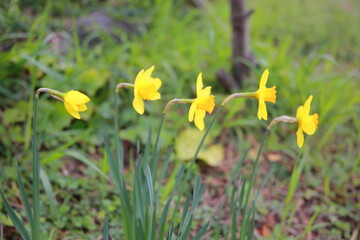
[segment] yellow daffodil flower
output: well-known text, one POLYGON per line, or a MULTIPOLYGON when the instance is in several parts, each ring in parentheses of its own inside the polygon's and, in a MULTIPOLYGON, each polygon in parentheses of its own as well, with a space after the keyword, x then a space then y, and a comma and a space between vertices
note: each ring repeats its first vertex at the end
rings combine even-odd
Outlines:
POLYGON ((193 99, 174 99, 168 102, 164 110, 164 113, 167 113, 172 105, 177 103, 182 104, 191 104, 189 111, 188 118, 189 122, 194 121, 197 128, 202 131, 205 128, 204 119, 207 111, 210 115, 215 107, 214 95, 210 95, 211 93, 211 87, 207 87, 203 89, 202 74, 203 73, 199 73, 196 84, 197 98, 193 99))
POLYGON ((267 120, 267 110, 265 102, 269 102, 276 103, 276 86, 269 88, 266 87, 266 83, 268 78, 269 72, 267 68, 263 73, 260 81, 259 88, 255 93, 254 97, 258 99, 258 117, 261 121, 261 119, 267 120))
POLYGON ((64 100, 64 104, 66 109, 69 113, 71 115, 75 118, 79 119, 81 118, 79 112, 83 112, 87 110, 87 108, 85 104, 89 102, 90 101, 89 97, 82 93, 78 91, 76 91, 72 90, 64 94, 63 98, 64 100))
POLYGON ((297 143, 300 148, 303 146, 304 140, 304 136, 303 132, 304 132, 309 135, 313 135, 318 127, 318 114, 316 113, 309 115, 310 111, 310 105, 313 98, 312 94, 311 96, 309 96, 304 105, 299 106, 297 110, 296 117, 297 118, 284 115, 276 118, 272 120, 268 127, 269 130, 276 124, 280 122, 293 123, 298 123, 298 129, 296 133, 297 137, 297 143))
POLYGON ((70 90, 69 92, 65 93, 57 91, 52 89, 46 88, 39 88, 36 92, 36 97, 40 97, 39 96, 41 92, 45 92, 49 93, 52 97, 64 102, 64 105, 69 114, 78 119, 82 118, 81 117, 79 113, 79 112, 83 112, 87 110, 87 108, 85 104, 89 102, 90 98, 84 94, 78 91, 70 90))
POLYGON ((161 87, 162 83, 160 79, 151 77, 151 75, 155 67, 153 66, 148 69, 144 71, 145 70, 141 70, 138 74, 135 80, 134 87, 134 98, 133 103, 132 103, 134 108, 139 114, 143 114, 144 112, 144 100, 157 100, 161 98, 161 96, 159 92, 157 92, 160 87, 161 87))
POLYGON ((304 141, 304 137, 303 132, 304 132, 309 135, 313 135, 315 132, 318 126, 318 114, 316 113, 309 115, 310 111, 310 105, 313 98, 312 94, 306 101, 304 105, 299 106, 297 110, 296 117, 298 121, 299 126, 297 132, 296 131, 297 139, 297 143, 300 148, 303 146, 304 141))
POLYGON ((262 76, 260 80, 259 89, 255 92, 236 93, 229 96, 223 101, 222 105, 223 105, 233 98, 254 98, 258 99, 259 104, 258 105, 258 111, 257 115, 260 120, 262 119, 267 120, 267 110, 265 102, 269 102, 276 103, 276 86, 270 87, 272 88, 267 88, 266 85, 269 73, 268 69, 267 69, 263 72, 262 76))
POLYGON ((215 106, 214 99, 214 95, 210 95, 211 93, 211 87, 207 87, 203 89, 202 74, 201 72, 198 76, 196 86, 197 94, 197 98, 193 100, 193 101, 190 108, 188 118, 189 122, 191 122, 195 119, 195 125, 201 132, 204 128, 204 118, 207 111, 210 115, 211 114, 215 106))

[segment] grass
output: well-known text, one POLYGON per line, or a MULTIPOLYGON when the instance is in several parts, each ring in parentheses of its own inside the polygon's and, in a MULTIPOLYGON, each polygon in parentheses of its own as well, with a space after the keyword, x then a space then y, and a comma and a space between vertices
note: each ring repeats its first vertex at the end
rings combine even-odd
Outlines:
MULTIPOLYGON (((29 3, 12 1, 9 6, 1 6, 0 28, 3 33, 0 43, 6 43, 15 39, 15 33, 30 37, 27 41, 18 43, 11 50, 0 52, 0 106, 2 114, 0 132, 7 137, 1 139, 1 161, 4 167, 0 171, 0 182, 6 197, 15 203, 20 191, 13 183, 17 181, 14 160, 18 162, 24 179, 30 180, 30 146, 33 91, 36 87, 45 86, 66 91, 65 86, 70 86, 94 96, 91 107, 85 118, 88 122, 72 121, 60 104, 49 101, 40 101, 39 106, 42 116, 39 120, 39 140, 43 150, 41 154, 41 165, 53 189, 45 189, 46 177, 41 179, 44 188, 40 195, 40 201, 45 202, 41 222, 46 230, 61 238, 94 238, 99 232, 108 211, 110 230, 117 235, 121 231, 112 223, 119 221, 116 211, 121 205, 112 188, 106 185, 106 180, 100 172, 106 174, 111 170, 107 164, 108 156, 102 147, 102 132, 110 133, 112 129, 114 104, 111 90, 117 82, 132 82, 134 74, 140 69, 156 64, 155 72, 164 81, 163 92, 164 102, 148 106, 149 114, 146 119, 137 117, 130 108, 123 110, 119 119, 119 125, 123 139, 129 142, 129 150, 135 152, 137 139, 146 142, 148 123, 157 126, 159 114, 168 100, 175 96, 193 96, 195 79, 198 72, 202 71, 206 82, 218 93, 222 93, 222 85, 216 81, 216 73, 220 68, 229 71, 231 64, 229 9, 226 2, 214 1, 201 8, 195 8, 178 1, 153 1, 133 1, 121 6, 113 6, 98 3, 87 8, 76 2, 70 11, 55 3, 44 11, 38 5, 32 6, 38 15, 37 20, 19 11, 29 3), (72 28, 62 34, 69 42, 70 51, 65 55, 54 55, 43 40, 52 29, 62 29, 65 21, 103 6, 110 15, 129 22, 138 34, 127 33, 119 30, 122 41, 119 45, 106 33, 96 30, 93 35, 101 37, 102 43, 92 48, 80 44, 72 28), (62 217, 51 214, 56 206, 62 217), (78 157, 79 148, 86 156, 78 157), (74 223, 66 228, 66 222, 74 223)), ((270 67, 269 83, 278 85, 278 102, 269 107, 270 117, 286 114, 294 116, 298 105, 303 103, 309 94, 314 94, 314 112, 319 113, 319 130, 314 136, 306 137, 307 148, 301 158, 295 161, 298 151, 295 141, 295 125, 279 125, 270 133, 266 148, 269 153, 276 152, 288 157, 280 164, 279 177, 270 178, 269 188, 276 194, 281 195, 281 185, 286 191, 282 200, 270 195, 271 203, 260 197, 258 205, 269 206, 264 209, 258 209, 257 222, 265 225, 264 216, 271 215, 284 216, 271 227, 273 239, 290 238, 292 228, 304 235, 315 234, 348 238, 357 229, 356 202, 360 158, 358 154, 360 133, 359 112, 360 95, 358 66, 360 62, 359 32, 355 23, 359 21, 359 4, 356 0, 339 1, 271 1, 258 0, 249 2, 249 8, 256 9, 250 20, 251 47, 260 67, 256 68, 244 88, 254 91, 263 68, 270 67), (299 219, 299 211, 290 207, 302 200, 309 209, 307 223, 295 224, 294 220, 299 219)), ((259 127, 264 127, 265 123, 256 121, 255 102, 234 101, 233 110, 227 109, 210 136, 214 142, 224 126, 237 132, 239 144, 251 134, 260 139, 259 127)), ((159 143, 162 152, 183 129, 191 126, 184 124, 187 119, 174 112, 167 115, 167 122, 159 143)), ((120 108, 131 105, 131 92, 120 91, 120 108)), ((0 222, 8 223, 3 207, 0 202, 0 222)), ((24 188, 29 191, 28 181, 24 180, 24 188)), ((183 113, 184 107, 180 106, 175 109, 183 113)), ((261 181, 255 181, 255 185, 259 187, 261 181)), ((265 166, 260 162, 260 170, 265 166)), ((217 102, 223 97, 219 94, 217 102)))

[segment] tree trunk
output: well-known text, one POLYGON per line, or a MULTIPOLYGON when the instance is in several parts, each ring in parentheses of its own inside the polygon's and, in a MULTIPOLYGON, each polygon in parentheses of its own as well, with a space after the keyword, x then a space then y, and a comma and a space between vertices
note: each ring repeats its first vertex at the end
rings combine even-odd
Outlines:
POLYGON ((242 85, 244 81, 250 74, 250 69, 249 65, 255 65, 256 63, 250 51, 249 46, 250 37, 249 36, 249 29, 248 20, 250 16, 253 12, 253 10, 246 10, 246 0, 230 0, 231 8, 232 37, 232 62, 233 60, 232 73, 233 77, 238 87, 242 85))

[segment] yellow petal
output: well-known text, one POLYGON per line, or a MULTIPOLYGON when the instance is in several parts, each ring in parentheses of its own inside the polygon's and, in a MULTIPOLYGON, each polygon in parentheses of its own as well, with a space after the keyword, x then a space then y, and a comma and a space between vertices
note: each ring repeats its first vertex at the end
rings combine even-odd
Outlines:
POLYGON ((301 127, 306 134, 310 135, 314 134, 315 130, 316 130, 316 126, 314 121, 312 117, 311 116, 307 116, 301 119, 301 127))
POLYGON ((69 103, 70 104, 78 105, 86 103, 90 101, 89 97, 88 97, 84 94, 78 91, 70 90, 72 91, 67 92, 64 96, 64 101, 69 103))
POLYGON ((196 89, 197 93, 197 97, 199 97, 201 95, 201 91, 203 87, 202 77, 202 73, 199 73, 198 77, 197 78, 196 89))
POLYGON ((197 97, 208 97, 211 93, 211 87, 209 86, 204 89, 200 91, 200 95, 197 95, 197 97))
POLYGON ((144 102, 142 98, 135 93, 134 99, 132 104, 134 108, 139 114, 143 114, 144 112, 144 102))
POLYGON ((151 67, 146 70, 145 71, 143 74, 142 78, 145 80, 152 77, 151 76, 151 75, 155 67, 156 66, 153 66, 151 67))
POLYGON ((195 113, 197 108, 197 104, 195 100, 191 105, 189 111, 188 118, 189 122, 192 122, 194 118, 195 113))
POLYGON ((305 115, 309 115, 310 111, 310 105, 313 98, 313 97, 311 94, 306 101, 304 105, 304 113, 305 115))
POLYGON ((149 83, 153 84, 155 88, 155 92, 156 91, 161 87, 162 83, 162 81, 158 78, 150 78, 149 81, 149 83))
POLYGON ((300 118, 304 115, 304 108, 301 104, 301 106, 299 106, 297 110, 296 117, 297 118, 299 119, 300 118))
POLYGON ((296 131, 297 139, 297 143, 300 149, 303 145, 304 141, 304 137, 303 132, 300 126, 299 125, 297 132, 296 131))
POLYGON ((203 130, 205 126, 204 122, 204 118, 206 114, 205 110, 198 109, 197 111, 196 109, 195 116, 195 126, 201 131, 203 130))
POLYGON ((264 101, 259 100, 258 109, 258 117, 260 121, 262 119, 267 120, 267 112, 266 105, 264 101))
POLYGON ((260 83, 259 85, 259 89, 265 88, 269 73, 268 69, 265 69, 261 77, 260 83))
POLYGON ((81 105, 77 105, 79 113, 80 112, 82 112, 87 110, 87 106, 84 104, 79 104, 81 105))
POLYGON ((134 82, 135 85, 141 81, 144 71, 145 70, 141 70, 137 75, 134 82))
POLYGON ((159 92, 155 92, 151 97, 149 100, 156 100, 161 99, 161 94, 159 92))
POLYGON ((81 118, 78 112, 78 109, 76 105, 70 104, 65 101, 64 102, 65 107, 69 114, 73 116, 75 118, 79 119, 81 118))

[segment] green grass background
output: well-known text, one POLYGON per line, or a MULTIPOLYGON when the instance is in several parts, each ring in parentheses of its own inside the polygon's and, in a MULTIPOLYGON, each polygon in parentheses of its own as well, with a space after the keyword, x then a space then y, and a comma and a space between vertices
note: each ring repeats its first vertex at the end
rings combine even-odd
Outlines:
MULTIPOLYGON (((75 121, 66 112, 61 103, 42 97, 39 103, 39 139, 41 143, 41 163, 53 188, 40 195, 45 207, 42 212, 44 227, 51 236, 66 234, 67 239, 95 238, 105 216, 105 210, 115 213, 121 203, 112 193, 112 187, 92 168, 84 164, 66 174, 66 170, 74 159, 89 159, 106 173, 107 169, 101 134, 112 130, 111 126, 114 112, 113 89, 117 82, 133 82, 138 70, 155 65, 154 75, 162 79, 162 100, 146 106, 147 116, 138 116, 131 107, 132 95, 129 91, 121 91, 120 136, 134 145, 138 138, 145 142, 149 125, 155 129, 167 101, 177 97, 189 98, 195 96, 195 81, 198 73, 203 72, 205 85, 212 85, 218 105, 227 93, 215 77, 218 69, 231 70, 231 28, 229 22, 229 5, 227 1, 204 1, 203 7, 195 7, 187 1, 176 0, 83 2, 79 1, 46 2, 42 1, 11 0, 8 4, 0 3, 0 45, 17 43, 9 50, 0 52, 0 137, 0 184, 9 198, 16 202, 19 191, 15 184, 16 178, 15 162, 19 163, 29 181, 31 161, 30 144, 33 93, 37 87, 48 87, 63 91, 76 89, 89 95, 92 100, 88 111, 83 114, 85 121, 75 121), (115 30, 123 42, 119 44, 107 33, 96 28, 86 39, 78 39, 74 22, 81 17, 101 8, 112 18, 131 24, 131 31, 115 30), (67 41, 69 51, 63 55, 54 54, 49 47, 52 32, 57 32, 67 41), (98 36, 102 41, 93 47, 83 44, 98 36), (52 191, 56 198, 49 200, 52 191)), ((296 194, 300 198, 310 193, 322 199, 321 203, 311 205, 312 211, 330 218, 326 223, 310 224, 307 231, 315 230, 326 236, 349 237, 356 228, 352 220, 359 220, 359 203, 353 200, 359 194, 360 84, 360 3, 355 0, 320 0, 316 1, 257 0, 249 2, 249 8, 256 10, 250 19, 250 47, 259 64, 241 90, 256 90, 261 72, 268 67, 270 74, 268 84, 277 86, 278 96, 276 105, 268 105, 270 119, 279 115, 295 115, 297 106, 303 103, 311 93, 314 97, 311 111, 319 113, 319 128, 315 135, 306 138, 303 157, 297 164, 298 177, 275 179, 282 185, 290 185, 288 199, 270 203, 263 199, 265 207, 258 210, 261 216, 275 207, 282 214, 281 206, 293 205, 291 190, 299 186, 308 190, 296 194)), ((212 142, 226 128, 236 131, 239 138, 232 138, 228 141, 239 141, 240 149, 244 148, 242 136, 254 135, 259 140, 267 123, 258 121, 256 117, 257 105, 255 101, 236 101, 215 126, 211 134, 212 142)), ((299 151, 296 145, 295 125, 279 125, 271 133, 265 151, 278 151, 295 159, 299 151)), ((179 132, 192 127, 187 121, 186 108, 179 106, 169 114, 161 140, 162 147, 176 143, 179 132)), ((291 228, 292 222, 278 223, 279 227, 272 232, 273 239, 289 238, 278 229, 284 226, 291 228)), ((0 221, 4 226, 11 224, 0 202, 0 221)))

